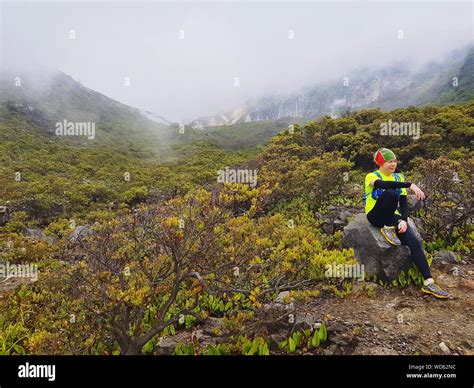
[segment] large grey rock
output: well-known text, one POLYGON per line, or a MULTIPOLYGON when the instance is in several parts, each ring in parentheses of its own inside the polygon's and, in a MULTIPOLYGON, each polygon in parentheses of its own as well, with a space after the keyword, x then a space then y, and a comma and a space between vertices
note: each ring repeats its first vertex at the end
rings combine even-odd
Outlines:
POLYGON ((328 234, 332 234, 337 231, 343 229, 343 227, 347 225, 350 217, 357 213, 358 209, 353 207, 343 206, 329 206, 324 213, 316 212, 315 215, 319 220, 322 220, 322 228, 324 232, 328 234))
POLYGON ((47 237, 45 233, 42 229, 36 228, 26 228, 23 230, 23 234, 28 238, 35 241, 46 241, 47 237))
POLYGON ((69 241, 73 243, 90 235, 93 234, 93 230, 88 226, 77 226, 74 230, 69 237, 69 241))
POLYGON ((452 251, 439 251, 434 255, 433 260, 433 265, 436 264, 458 264, 458 260, 456 254, 452 251))
MULTIPOLYGON (((347 248, 354 247, 355 257, 364 267, 365 275, 371 277, 375 275, 379 279, 386 281, 391 281, 398 278, 402 271, 407 272, 413 264, 410 250, 406 245, 394 246, 388 243, 380 233, 380 229, 371 225, 368 221, 364 213, 358 213, 351 223, 344 228, 343 246, 347 248)), ((408 224, 414 231, 421 242, 421 238, 413 221, 408 218, 408 224)))

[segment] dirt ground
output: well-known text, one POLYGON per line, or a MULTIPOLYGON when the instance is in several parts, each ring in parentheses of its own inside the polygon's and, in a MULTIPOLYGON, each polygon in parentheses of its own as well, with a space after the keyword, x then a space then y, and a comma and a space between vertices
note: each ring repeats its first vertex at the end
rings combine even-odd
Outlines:
POLYGON ((323 354, 388 355, 428 355, 451 354, 474 355, 474 321, 473 317, 474 265, 472 260, 465 264, 455 265, 459 268, 457 276, 451 272, 453 266, 432 268, 433 276, 437 283, 451 294, 450 299, 441 300, 421 292, 418 286, 412 284, 404 289, 377 286, 370 297, 363 283, 355 287, 352 293, 343 299, 332 297, 323 301, 316 301, 305 306, 305 311, 316 312, 320 319, 326 322, 328 329, 328 347, 321 349, 323 354))

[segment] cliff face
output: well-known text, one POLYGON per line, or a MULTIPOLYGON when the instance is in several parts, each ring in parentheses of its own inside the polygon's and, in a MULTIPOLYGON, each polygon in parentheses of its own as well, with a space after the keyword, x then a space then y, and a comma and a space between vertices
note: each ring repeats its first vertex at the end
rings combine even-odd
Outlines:
POLYGON ((420 70, 416 71, 411 71, 401 67, 394 67, 378 70, 360 70, 345 78, 315 85, 284 96, 267 96, 248 101, 243 105, 231 111, 208 117, 202 117, 191 122, 191 126, 218 126, 257 121, 276 120, 286 118, 298 118, 311 119, 324 115, 338 116, 344 108, 356 109, 378 107, 388 110, 413 105, 418 106, 436 102, 440 103, 461 102, 468 101, 472 94, 473 74, 469 71, 474 65, 474 51, 471 49, 439 63, 430 63, 420 70), (456 76, 459 85, 453 86, 453 80, 456 76))

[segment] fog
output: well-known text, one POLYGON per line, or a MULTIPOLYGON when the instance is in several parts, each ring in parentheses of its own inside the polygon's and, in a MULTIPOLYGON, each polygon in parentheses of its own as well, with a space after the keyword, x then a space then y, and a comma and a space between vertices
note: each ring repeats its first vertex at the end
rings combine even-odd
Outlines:
POLYGON ((473 12, 471 2, 402 3, 372 2, 216 2, 210 3, 190 2, 81 2, 29 3, 11 2, 2 4, 1 52, 3 66, 38 65, 53 67, 65 72, 86 86, 129 105, 148 110, 174 121, 187 121, 202 116, 215 114, 240 105, 248 99, 275 92, 284 93, 343 76, 360 67, 381 67, 396 63, 404 63, 414 67, 443 57, 453 50, 471 43, 473 36, 472 24, 473 12))

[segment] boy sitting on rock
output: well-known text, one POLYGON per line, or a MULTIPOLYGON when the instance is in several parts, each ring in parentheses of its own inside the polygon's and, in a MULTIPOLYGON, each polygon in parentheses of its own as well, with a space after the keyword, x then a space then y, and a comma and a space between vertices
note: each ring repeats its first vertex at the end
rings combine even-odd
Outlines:
POLYGON ((434 283, 421 243, 407 222, 408 215, 407 188, 414 192, 418 200, 423 200, 426 196, 419 187, 410 182, 406 182, 402 174, 396 173, 397 161, 395 154, 387 148, 381 148, 374 155, 374 161, 380 167, 377 171, 367 174, 365 180, 365 211, 368 220, 373 226, 381 228, 381 233, 391 245, 407 245, 410 249, 412 258, 424 278, 423 292, 433 295, 438 298, 448 298, 449 294, 434 283))

